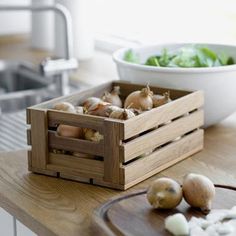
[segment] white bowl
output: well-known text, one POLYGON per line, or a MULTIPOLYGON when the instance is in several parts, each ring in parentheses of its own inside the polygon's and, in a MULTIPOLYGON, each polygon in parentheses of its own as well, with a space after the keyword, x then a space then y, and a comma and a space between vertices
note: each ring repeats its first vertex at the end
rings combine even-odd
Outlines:
MULTIPOLYGON (((205 104, 204 108, 205 114, 205 127, 212 125, 217 123, 236 111, 236 65, 232 65, 206 68, 176 68, 158 67, 148 66, 130 63, 123 60, 124 55, 128 48, 118 50, 114 53, 113 58, 117 65, 117 68, 120 79, 133 82, 160 86, 177 89, 196 90, 203 90, 205 95, 205 104)), ((163 45, 145 46, 134 48, 133 51, 140 56, 141 63, 144 63, 149 56, 160 54, 160 53, 164 47, 171 51, 190 44, 161 44, 163 45)), ((217 52, 223 52, 232 57, 236 63, 236 46, 213 44, 202 44, 217 52)))

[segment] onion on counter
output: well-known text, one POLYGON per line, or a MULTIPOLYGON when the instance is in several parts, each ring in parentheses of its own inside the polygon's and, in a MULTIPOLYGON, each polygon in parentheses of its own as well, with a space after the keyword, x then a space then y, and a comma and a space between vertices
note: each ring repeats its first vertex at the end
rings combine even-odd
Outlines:
POLYGON ((153 93, 150 89, 148 85, 140 91, 135 91, 130 94, 129 94, 125 100, 124 107, 127 108, 127 107, 132 108, 143 111, 149 110, 153 108, 153 103, 152 99, 153 93))
POLYGON ((203 213, 208 213, 211 209, 212 201, 215 195, 215 189, 214 185, 210 179, 205 176, 197 174, 191 173, 184 177, 183 184, 182 189, 183 187, 183 194, 184 198, 189 205, 193 207, 199 208, 201 209, 203 213))
POLYGON ((154 208, 159 209, 171 209, 176 207, 181 202, 182 198, 182 189, 180 185, 175 181, 174 180, 169 178, 164 177, 156 180, 152 182, 148 189, 147 194, 147 199, 148 201, 154 208))

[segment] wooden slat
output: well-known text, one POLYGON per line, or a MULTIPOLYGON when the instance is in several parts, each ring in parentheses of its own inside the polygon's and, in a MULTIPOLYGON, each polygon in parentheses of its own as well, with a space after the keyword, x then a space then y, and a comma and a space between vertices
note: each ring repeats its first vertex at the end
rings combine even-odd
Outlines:
POLYGON ((123 139, 127 139, 147 130, 158 126, 159 125, 169 121, 195 109, 202 107, 204 103, 204 97, 202 91, 195 92, 180 98, 174 101, 159 107, 146 112, 131 119, 126 121, 123 123, 124 135, 123 139))
MULTIPOLYGON (((134 91, 139 90, 140 90, 146 86, 148 84, 134 84, 130 82, 126 81, 114 81, 113 84, 113 86, 117 86, 116 85, 120 86, 121 91, 121 95, 122 97, 126 97, 131 93, 134 91)), ((193 91, 178 90, 167 88, 159 87, 150 85, 149 88, 150 86, 151 92, 152 90, 154 94, 162 94, 168 91, 170 92, 171 96, 172 99, 176 99, 189 94, 193 92, 193 91)))
POLYGON ((39 109, 51 109, 56 103, 63 102, 69 102, 73 104, 74 105, 80 105, 86 98, 94 96, 95 97, 101 97, 104 93, 106 91, 111 91, 112 87, 112 82, 108 82, 100 85, 83 91, 77 92, 73 94, 66 96, 64 96, 47 101, 43 103, 33 106, 30 108, 39 109))
POLYGON ((148 133, 133 140, 121 145, 121 159, 124 163, 136 157, 157 147, 175 139, 176 138, 199 127, 203 125, 204 121, 203 109, 198 111, 194 112, 187 116, 178 119, 170 123, 148 133))
POLYGON ((54 166, 56 168, 57 165, 58 169, 54 169, 65 174, 67 173, 69 175, 73 175, 73 172, 77 174, 74 175, 77 176, 80 174, 85 177, 94 178, 101 178, 103 177, 104 169, 104 165, 103 161, 93 160, 89 159, 79 158, 73 156, 60 154, 49 153, 49 164, 46 168, 52 170, 54 166), (68 170, 72 170, 71 172, 68 170))
POLYGON ((30 109, 26 109, 26 123, 28 124, 32 123, 31 122, 30 109))
POLYGON ((63 124, 80 127, 95 129, 95 130, 101 132, 99 133, 103 133, 104 125, 104 119, 106 118, 96 116, 86 115, 77 114, 69 113, 58 111, 49 110, 48 113, 48 123, 49 127, 53 127, 59 124, 63 124))
POLYGON ((31 137, 31 129, 27 129, 26 134, 27 132, 27 144, 30 145, 32 144, 31 137))
POLYGON ((48 131, 48 144, 50 148, 60 149, 70 151, 78 152, 82 153, 91 154, 99 156, 104 156, 104 142, 102 139, 99 143, 85 140, 71 138, 61 137, 63 136, 58 136, 55 131, 48 131))
POLYGON ((28 170, 31 171, 32 169, 32 151, 30 150, 27 151, 28 163, 28 170))
POLYGON ((32 110, 30 111, 31 117, 31 133, 32 153, 32 167, 45 169, 46 167, 47 162, 48 158, 47 154, 48 154, 48 129, 46 113, 45 111, 36 110, 32 110))
POLYGON ((203 148, 203 130, 198 130, 182 138, 178 141, 173 142, 148 156, 133 162, 121 168, 125 177, 125 183, 127 188, 151 176, 172 165, 182 160, 199 151, 203 148))
POLYGON ((104 161, 104 181, 106 182, 110 182, 115 184, 119 184, 120 168, 119 147, 121 140, 120 142, 119 128, 119 124, 111 121, 105 121, 104 125, 106 127, 104 135, 105 150, 104 161))

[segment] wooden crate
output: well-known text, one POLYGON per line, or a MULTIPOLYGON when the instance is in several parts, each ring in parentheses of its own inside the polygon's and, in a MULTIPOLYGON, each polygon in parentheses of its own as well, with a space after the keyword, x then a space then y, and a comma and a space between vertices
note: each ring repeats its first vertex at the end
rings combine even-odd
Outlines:
POLYGON ((62 101, 68 101, 75 105, 82 103, 85 99, 91 96, 101 97, 104 91, 110 91, 114 85, 120 85, 122 100, 130 93, 135 90, 141 89, 145 85, 141 85, 118 81, 109 83, 104 84, 95 88, 68 96, 57 98, 47 102, 31 107, 27 109, 27 122, 32 127, 27 131, 28 143, 32 147, 28 154, 29 170, 36 173, 75 180, 98 185, 124 190, 128 188, 199 151, 203 148, 203 140, 204 132, 200 128, 204 122, 204 116, 202 107, 204 103, 203 92, 201 91, 192 92, 161 88, 151 86, 151 90, 155 93, 161 94, 169 90, 173 101, 160 107, 151 110, 125 121, 103 117, 68 113, 49 109, 55 104, 62 101), (100 132, 105 138, 99 143, 84 140, 62 137, 56 134, 55 127, 59 124, 63 124, 94 129, 100 132), (56 154, 49 151, 52 149, 60 149, 95 155, 100 157, 100 159, 91 159, 62 154, 56 154), (151 154, 144 156, 143 154, 148 152, 154 150, 151 154))

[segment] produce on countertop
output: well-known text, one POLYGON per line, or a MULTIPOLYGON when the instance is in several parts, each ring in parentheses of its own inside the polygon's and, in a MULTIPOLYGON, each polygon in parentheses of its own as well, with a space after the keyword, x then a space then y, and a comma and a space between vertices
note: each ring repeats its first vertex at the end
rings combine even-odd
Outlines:
POLYGON ((197 207, 201 209, 203 213, 208 213, 211 209, 212 201, 215 195, 215 189, 214 185, 210 179, 205 176, 197 174, 190 173, 184 177, 183 184, 182 189, 183 187, 183 192, 185 201, 190 205, 193 207, 197 207))
MULTIPOLYGON (((217 53, 206 46, 205 47, 197 45, 188 46, 182 47, 177 50, 173 52, 169 52, 165 47, 160 55, 153 55, 147 58, 144 64, 148 66, 163 67, 181 67, 185 68, 204 67, 211 67, 231 65, 234 64, 234 60, 223 52, 217 53)), ((128 62, 137 64, 141 64, 139 56, 134 51, 130 49, 125 54, 123 60, 128 62)))
POLYGON ((175 181, 172 179, 163 177, 156 180, 152 182, 147 191, 147 198, 150 204, 156 209, 171 209, 176 207, 181 202, 182 198, 182 189, 180 185, 175 181))

